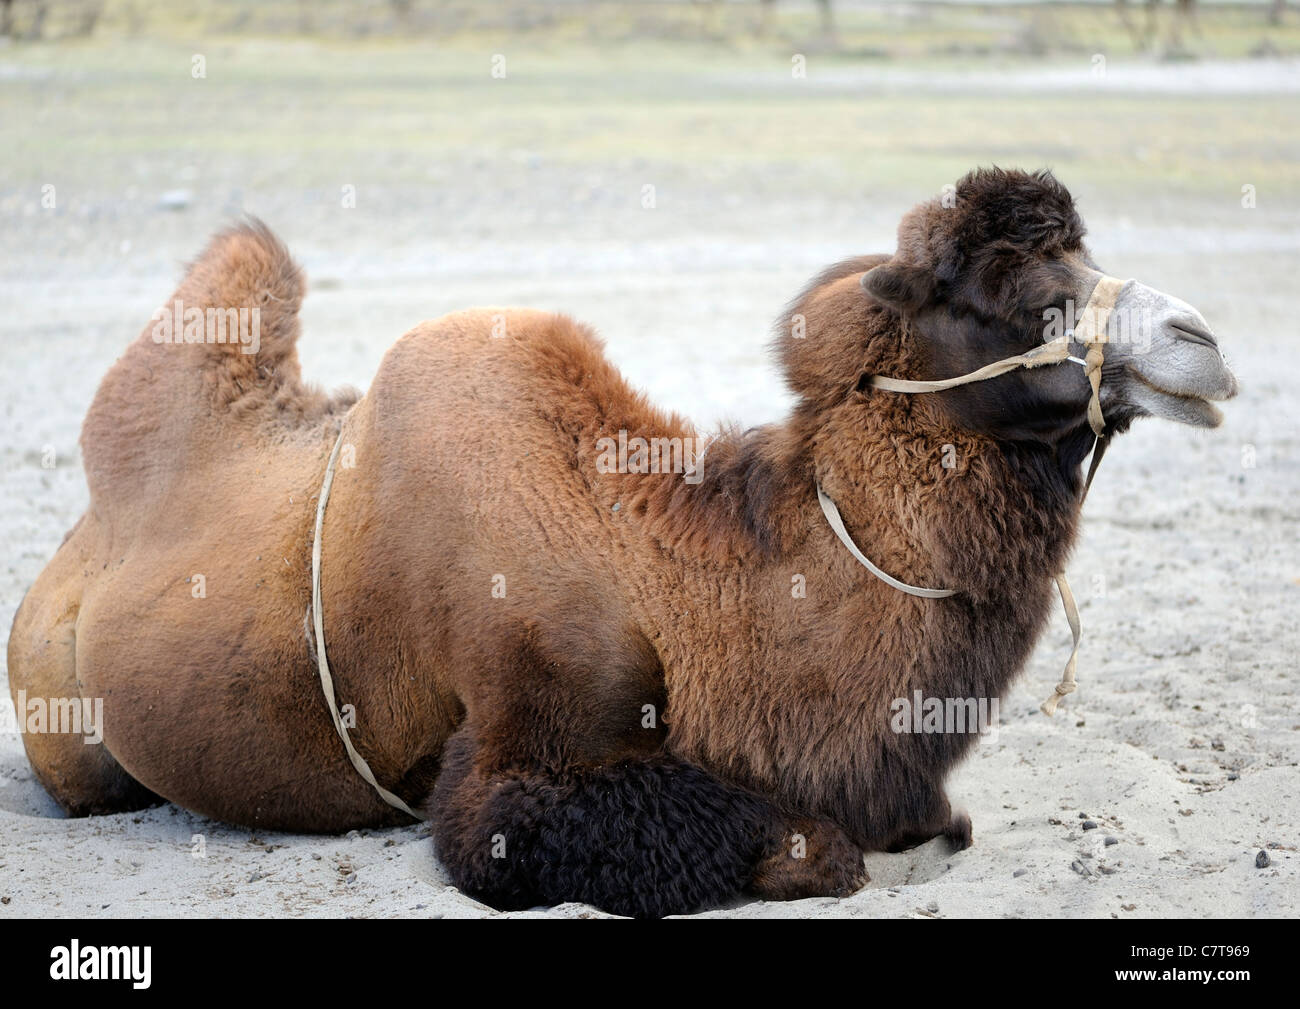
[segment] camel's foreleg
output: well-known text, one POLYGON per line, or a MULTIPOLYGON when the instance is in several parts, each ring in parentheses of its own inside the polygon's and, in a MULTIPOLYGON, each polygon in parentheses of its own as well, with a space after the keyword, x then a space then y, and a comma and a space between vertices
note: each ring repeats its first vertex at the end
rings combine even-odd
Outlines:
POLYGON ((957 852, 972 845, 972 827, 969 815, 961 809, 954 813, 942 787, 935 787, 927 796, 925 813, 908 826, 898 829, 890 840, 882 847, 889 852, 902 851, 927 842, 938 836, 945 836, 957 852))
POLYGON ((810 830, 805 851, 792 855, 785 845, 793 832, 765 799, 724 783, 702 769, 662 754, 569 769, 494 765, 493 755, 477 745, 473 732, 463 727, 446 747, 443 769, 432 799, 434 834, 440 856, 459 887, 504 910, 580 900, 614 913, 645 917, 689 912, 731 900, 752 883, 760 895, 775 898, 849 892, 863 879, 861 852, 822 827, 810 830))

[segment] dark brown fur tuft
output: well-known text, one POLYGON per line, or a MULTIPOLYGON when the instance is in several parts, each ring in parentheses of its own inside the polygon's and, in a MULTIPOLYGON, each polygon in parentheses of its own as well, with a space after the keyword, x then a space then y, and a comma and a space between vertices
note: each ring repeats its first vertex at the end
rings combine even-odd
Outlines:
POLYGON ((958 181, 949 207, 942 196, 920 205, 904 216, 898 231, 897 264, 923 269, 935 278, 935 297, 974 312, 985 319, 1004 318, 1024 307, 1019 296, 1026 282, 1025 269, 1035 263, 1082 249, 1085 229, 1069 192, 1047 170, 1029 173, 993 168, 975 170, 958 181))

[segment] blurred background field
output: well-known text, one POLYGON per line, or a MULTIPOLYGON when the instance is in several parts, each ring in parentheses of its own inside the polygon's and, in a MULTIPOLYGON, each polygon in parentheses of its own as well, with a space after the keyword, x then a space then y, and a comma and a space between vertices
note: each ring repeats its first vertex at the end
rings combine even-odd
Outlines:
MULTIPOLYGON (((784 406, 761 351, 770 318, 810 273, 844 255, 888 250, 901 211, 981 163, 1053 168, 1079 199, 1100 256, 1129 255, 1149 275, 1164 260, 1185 270, 1197 257, 1233 251, 1243 284, 1259 281, 1281 253, 1294 253, 1300 217, 1300 56, 1300 12, 1265 4, 1158 6, 833 3, 831 27, 812 0, 630 3, 560 2, 121 2, 13 0, 0 53, 0 243, 8 298, 30 306, 34 283, 104 289, 104 355, 136 330, 210 232, 243 213, 259 214, 291 242, 313 279, 303 356, 338 343, 356 353, 319 362, 323 380, 364 382, 391 338, 421 319, 475 301, 536 303, 594 317, 617 352, 672 333, 697 332, 638 374, 653 391, 711 421, 742 403, 766 419, 784 406), (689 385, 693 369, 716 355, 747 365, 743 379, 703 397, 689 385)), ((51 298, 12 342, 67 337, 62 313, 77 313, 84 299, 51 298)))
POLYGON ((566 0, 174 0, 6 0, 0 3, 0 30, 18 39, 64 39, 109 33, 123 35, 200 33, 206 35, 320 36, 346 40, 424 37, 473 41, 485 34, 529 35, 550 45, 667 42, 723 45, 738 53, 800 38, 847 58, 893 58, 932 55, 1029 55, 1090 50, 1106 43, 1113 51, 1152 52, 1167 59, 1294 53, 1298 43, 1293 0, 1155 0, 1021 0, 1001 3, 976 0, 566 0))

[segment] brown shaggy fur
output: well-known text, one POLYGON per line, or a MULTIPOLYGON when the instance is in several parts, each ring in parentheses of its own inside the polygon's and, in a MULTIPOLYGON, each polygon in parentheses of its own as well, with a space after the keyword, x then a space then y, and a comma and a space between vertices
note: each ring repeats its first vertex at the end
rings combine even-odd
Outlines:
POLYGON ((978 389, 917 398, 864 390, 863 374, 934 377, 1025 350, 1040 338, 1023 315, 1079 294, 1082 229, 1066 191, 1049 176, 989 170, 962 180, 956 210, 924 203, 903 220, 897 257, 865 257, 832 267, 798 296, 778 331, 777 350, 799 405, 785 424, 723 435, 709 447, 698 486, 672 474, 601 474, 595 465, 602 436, 695 437, 689 424, 652 406, 609 364, 591 330, 561 315, 504 310, 505 335, 494 337, 494 311, 465 311, 416 327, 389 350, 367 395, 331 399, 301 384, 294 346, 303 281, 281 244, 256 223, 217 236, 176 292, 187 305, 263 306, 262 349, 154 344, 147 329, 103 380, 82 432, 91 506, 21 606, 9 645, 10 685, 31 695, 104 697, 104 746, 52 735, 24 737, 40 780, 72 812, 106 812, 160 796, 207 815, 254 826, 330 832, 400 820, 351 769, 326 714, 306 628, 315 498, 340 422, 356 466, 339 468, 324 525, 323 610, 338 698, 357 712, 353 739, 381 781, 413 803, 429 802, 440 851, 458 882, 503 906, 582 898, 632 914, 667 914, 726 899, 745 885, 771 898, 849 893, 863 881, 861 849, 900 847, 943 833, 969 844, 969 822, 951 814, 942 783, 974 735, 892 733, 888 724, 893 698, 997 698, 1023 666, 1047 618, 1053 574, 1061 569, 1075 534, 1087 391, 1081 375, 1004 378, 978 389), (852 536, 878 565, 912 582, 960 589, 950 600, 914 599, 875 580, 838 543, 817 507, 818 481, 839 505, 852 536), (806 337, 790 337, 791 316, 805 319, 806 337), (193 575, 205 575, 206 598, 192 597, 193 575))

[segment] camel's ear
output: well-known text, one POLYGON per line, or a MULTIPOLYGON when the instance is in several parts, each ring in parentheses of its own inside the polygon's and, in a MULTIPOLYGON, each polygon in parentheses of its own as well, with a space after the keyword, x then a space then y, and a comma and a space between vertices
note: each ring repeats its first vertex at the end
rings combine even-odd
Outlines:
POLYGON ((867 271, 863 276, 861 282, 864 291, 874 299, 901 311, 914 311, 931 299, 935 289, 934 274, 924 267, 902 264, 886 263, 867 271))

